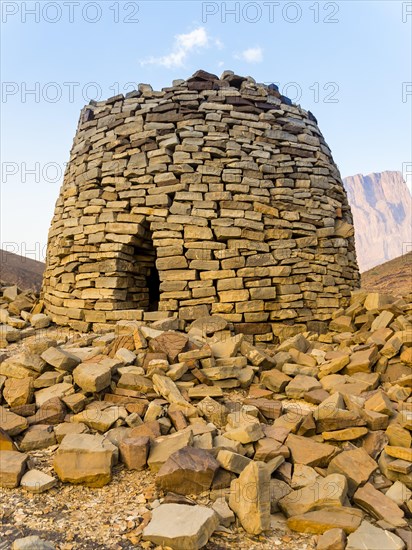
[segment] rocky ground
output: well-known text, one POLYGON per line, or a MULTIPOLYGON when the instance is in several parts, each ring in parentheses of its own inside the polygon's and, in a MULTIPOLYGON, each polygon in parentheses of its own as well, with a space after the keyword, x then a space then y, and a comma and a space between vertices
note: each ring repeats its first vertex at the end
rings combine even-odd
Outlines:
POLYGON ((348 310, 337 311, 326 334, 303 332, 301 327, 286 326, 274 345, 254 347, 244 335, 234 335, 228 322, 217 316, 197 320, 185 332, 178 320, 119 323, 107 334, 82 334, 51 325, 36 296, 13 287, 1 287, 0 308, 0 474, 1 528, 0 548, 57 549, 193 548, 312 549, 411 549, 412 481, 411 431, 412 425, 412 296, 396 298, 384 294, 355 292, 348 310))

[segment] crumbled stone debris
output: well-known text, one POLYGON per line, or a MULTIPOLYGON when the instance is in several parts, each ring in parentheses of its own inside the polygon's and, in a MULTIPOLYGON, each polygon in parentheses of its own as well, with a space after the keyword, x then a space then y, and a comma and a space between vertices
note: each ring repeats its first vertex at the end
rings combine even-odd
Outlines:
MULTIPOLYGON (((199 322, 183 331, 156 328, 142 321, 119 322, 109 334, 81 333, 53 325, 35 330, 30 321, 31 315, 43 313, 43 303, 31 293, 18 317, 27 324, 11 342, 3 342, 0 364, 1 411, 0 418, 0 496, 2 503, 1 539, 9 543, 33 535, 60 550, 80 548, 153 548, 164 537, 170 547, 179 549, 181 535, 189 547, 220 548, 316 548, 318 534, 323 549, 330 539, 349 548, 385 540, 394 548, 406 548, 411 536, 412 490, 411 433, 411 368, 407 351, 412 348, 412 295, 399 299, 358 291, 353 294, 347 309, 336 312, 335 319, 348 316, 351 322, 322 334, 308 331, 281 335, 279 344, 253 346, 243 335, 234 335, 230 324, 213 316, 210 332, 198 330, 199 322), (153 510, 170 505, 182 511, 198 505, 192 531, 176 530, 176 540, 162 529, 161 512, 152 520, 153 510), (279 386, 272 373, 286 374, 287 378, 279 386), (306 389, 293 399, 288 387, 306 389), (253 374, 246 380, 242 373, 249 368, 253 374)), ((6 327, 15 300, 25 304, 24 293, 1 287, 2 327, 6 327)))

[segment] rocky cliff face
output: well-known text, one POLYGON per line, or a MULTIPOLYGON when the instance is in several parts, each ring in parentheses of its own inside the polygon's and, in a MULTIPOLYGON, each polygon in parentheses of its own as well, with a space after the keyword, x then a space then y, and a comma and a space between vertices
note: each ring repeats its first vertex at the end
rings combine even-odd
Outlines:
POLYGON ((411 250, 412 242, 412 198, 409 190, 400 172, 394 171, 387 171, 380 173, 373 173, 365 176, 360 174, 343 179, 354 220, 357 257, 360 271, 365 271, 375 266, 397 257, 411 250))

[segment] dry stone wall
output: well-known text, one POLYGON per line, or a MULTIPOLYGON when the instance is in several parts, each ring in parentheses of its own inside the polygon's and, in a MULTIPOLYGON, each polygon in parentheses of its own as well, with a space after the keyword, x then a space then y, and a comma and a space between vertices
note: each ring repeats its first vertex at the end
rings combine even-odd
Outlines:
POLYGON ((313 115, 279 94, 275 85, 267 86, 226 71, 220 78, 200 70, 187 80, 173 81, 173 86, 157 91, 142 83, 137 91, 90 104, 83 109, 49 233, 47 262, 42 291, 46 310, 55 322, 81 330, 101 330, 120 320, 155 320, 160 317, 177 316, 185 322, 210 314, 218 314, 234 324, 236 331, 252 335, 256 341, 271 342, 278 323, 306 323, 312 328, 321 328, 337 309, 347 305, 351 290, 359 284, 352 217, 339 173, 313 115))

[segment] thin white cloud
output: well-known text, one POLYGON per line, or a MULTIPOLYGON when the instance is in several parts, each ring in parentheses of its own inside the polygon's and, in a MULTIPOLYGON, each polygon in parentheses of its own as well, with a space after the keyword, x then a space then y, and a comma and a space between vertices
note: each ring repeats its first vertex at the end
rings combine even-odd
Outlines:
POLYGON ((140 62, 141 65, 159 65, 167 68, 182 67, 191 53, 210 47, 212 44, 222 49, 223 45, 219 39, 212 39, 208 34, 204 27, 199 27, 188 33, 176 35, 170 52, 164 56, 156 57, 152 56, 140 62))
POLYGON ((248 63, 260 63, 263 59, 263 49, 259 46, 250 48, 243 50, 240 54, 236 54, 235 57, 236 59, 240 59, 248 63))

